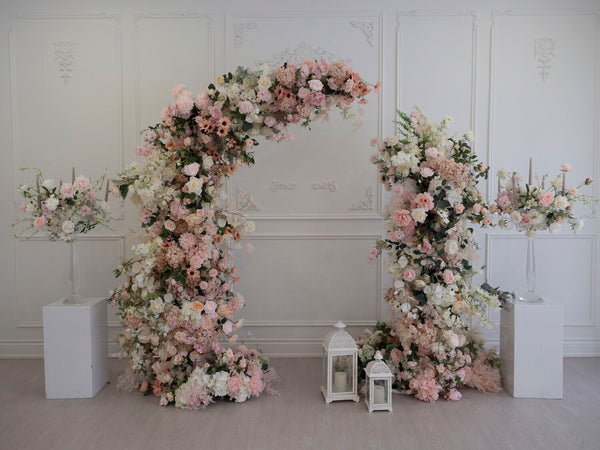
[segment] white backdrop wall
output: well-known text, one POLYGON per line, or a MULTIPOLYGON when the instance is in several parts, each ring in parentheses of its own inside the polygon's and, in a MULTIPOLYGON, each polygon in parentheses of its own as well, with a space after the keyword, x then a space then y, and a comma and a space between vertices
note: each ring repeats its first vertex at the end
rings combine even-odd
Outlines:
MULTIPOLYGON (((369 138, 392 134, 395 108, 407 110, 417 105, 434 118, 452 115, 456 132, 475 130, 477 154, 495 170, 501 167, 525 169, 530 155, 538 172, 554 171, 564 161, 572 164, 571 180, 598 175, 599 68, 600 9, 595 1, 516 2, 374 0, 366 4, 358 0, 287 2, 274 1, 116 1, 5 0, 0 4, 0 177, 0 230, 0 357, 37 357, 43 355, 41 308, 67 292, 68 251, 64 244, 14 238, 10 225, 16 212, 16 185, 29 179, 20 167, 41 167, 49 177, 67 179, 74 164, 81 173, 97 178, 105 170, 112 176, 133 159, 141 128, 158 121, 161 108, 170 100, 170 87, 181 82, 198 93, 219 73, 263 61, 280 62, 315 57, 348 60, 366 80, 383 82, 383 88, 359 113, 360 129, 332 115, 327 124, 314 124, 311 131, 295 129, 296 141, 284 144, 261 143, 255 168, 241 170, 230 184, 231 195, 252 194, 257 205, 254 252, 238 251, 239 289, 247 300, 242 337, 273 355, 317 355, 322 338, 332 323, 342 318, 355 336, 386 314, 381 294, 389 282, 379 265, 367 266, 366 251, 382 233, 381 212, 385 199, 369 160, 369 138)), ((538 291, 565 305, 565 354, 600 356, 600 304, 598 250, 599 219, 589 217, 583 233, 538 238, 538 291)), ((105 296, 117 283, 110 272, 135 241, 136 214, 131 205, 113 201, 115 231, 100 229, 82 239, 82 291, 93 296, 105 296)), ((496 230, 479 235, 488 282, 518 291, 524 286, 525 239, 515 234, 496 230)), ((485 332, 491 343, 498 342, 498 329, 485 332)), ((109 326, 116 334, 119 323, 112 313, 109 326)), ((495 177, 483 189, 494 189, 495 177)))

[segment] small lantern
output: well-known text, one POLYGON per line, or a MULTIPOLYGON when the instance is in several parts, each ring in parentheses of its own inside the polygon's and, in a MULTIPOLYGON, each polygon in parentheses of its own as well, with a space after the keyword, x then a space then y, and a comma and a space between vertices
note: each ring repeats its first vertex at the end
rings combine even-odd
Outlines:
POLYGON ((370 362, 365 369, 366 377, 366 388, 365 403, 370 412, 377 410, 385 410, 392 411, 392 394, 391 389, 393 376, 391 370, 384 361, 380 351, 376 351, 373 361, 370 362))
POLYGON ((351 335, 344 331, 345 324, 340 321, 335 325, 338 331, 332 331, 326 337, 323 343, 323 383, 321 390, 325 399, 326 403, 341 400, 352 400, 358 403, 359 397, 357 394, 357 356, 358 350, 355 342, 351 335))

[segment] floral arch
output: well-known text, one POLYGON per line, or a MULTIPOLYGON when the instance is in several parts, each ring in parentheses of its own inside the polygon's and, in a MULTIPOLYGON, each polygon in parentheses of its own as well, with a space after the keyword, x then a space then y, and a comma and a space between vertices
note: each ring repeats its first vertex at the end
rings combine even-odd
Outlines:
MULTIPOLYGON (((239 278, 232 263, 231 244, 253 232, 254 227, 226 196, 225 181, 241 164, 252 165, 258 136, 278 142, 292 139, 287 127, 295 123, 306 126, 337 107, 346 118, 353 103, 366 103, 365 97, 380 85, 369 85, 343 61, 330 63, 322 59, 283 64, 275 68, 265 63, 255 70, 240 67, 233 73, 221 75, 202 93, 194 97, 182 84, 173 88, 174 101, 162 111, 160 123, 145 130, 144 143, 135 153, 146 158, 143 164, 132 163, 113 184, 117 195, 129 196, 138 207, 143 232, 132 259, 123 262, 115 272, 123 280, 111 296, 110 301, 118 306, 124 332, 118 338, 123 353, 132 360, 120 383, 124 387, 160 396, 160 403, 197 410, 221 396, 239 402, 272 390, 277 377, 264 355, 235 342, 243 320, 233 319, 244 305, 243 296, 233 290, 239 278), (226 338, 231 348, 220 345, 226 338)), ((386 248, 391 258, 385 266, 396 281, 385 297, 397 317, 358 339, 361 360, 367 363, 375 349, 381 349, 396 378, 396 386, 426 401, 436 400, 440 391, 450 399, 460 398, 455 388, 464 384, 494 391, 500 385, 493 354, 485 351, 461 315, 484 318, 487 305, 497 306, 498 298, 472 286, 469 280, 474 273, 469 255, 475 245, 465 220, 488 225, 490 213, 476 187, 477 179, 488 173, 471 152, 468 134, 457 140, 447 138, 445 121, 438 127, 418 112, 411 116, 399 115, 402 138, 395 136, 382 142, 372 162, 378 165, 382 183, 394 194, 386 213, 388 236, 369 254, 372 260, 386 248), (413 191, 403 190, 408 182, 413 191)))

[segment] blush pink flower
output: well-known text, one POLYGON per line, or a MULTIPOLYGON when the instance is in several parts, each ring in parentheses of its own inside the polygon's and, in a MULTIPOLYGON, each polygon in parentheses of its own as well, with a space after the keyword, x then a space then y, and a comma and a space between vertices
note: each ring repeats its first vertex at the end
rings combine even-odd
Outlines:
POLYGON ((531 221, 531 217, 529 214, 525 213, 526 214, 522 214, 521 219, 521 223, 526 225, 530 224, 532 220, 531 221))
POLYGON ((80 209, 80 213, 84 216, 89 216, 91 213, 91 209, 89 206, 85 205, 83 205, 80 209))
POLYGON ((446 398, 447 400, 452 401, 457 401, 461 399, 462 397, 462 395, 457 389, 453 388, 447 393, 446 398))
POLYGON ((394 194, 399 196, 403 194, 404 190, 402 186, 398 184, 396 186, 395 184, 392 190, 394 194))
POLYGON ((397 364, 401 361, 403 356, 401 351, 397 348, 393 348, 391 352, 391 358, 394 363, 397 364))
POLYGON ((74 195, 76 191, 76 187, 74 186, 70 183, 64 183, 60 188, 60 192, 63 197, 68 198, 72 198, 74 195))
POLYGON ((411 215, 410 211, 403 209, 401 210, 396 210, 392 216, 392 220, 399 226, 403 227, 410 226, 414 222, 411 215))
POLYGON ((47 223, 47 219, 43 216, 39 216, 34 219, 33 223, 36 228, 40 228, 45 226, 47 223))
POLYGON ((82 176, 77 176, 74 181, 74 186, 79 190, 83 191, 88 190, 91 186, 91 182, 89 178, 82 176))
POLYGON ((437 149, 438 148, 432 147, 425 150, 425 154, 427 158, 433 158, 437 157, 439 153, 437 149))
POLYGON ((164 228, 171 232, 172 232, 175 230, 176 226, 175 222, 172 221, 172 220, 168 220, 164 222, 164 228))
POLYGON ((433 176, 434 174, 434 170, 428 167, 421 167, 420 172, 421 176, 425 178, 428 178, 433 176))
POLYGON ((241 376, 237 375, 236 376, 232 376, 227 379, 226 383, 229 391, 232 396, 236 396, 239 392, 243 384, 243 380, 241 376))
POLYGON ((413 201, 411 206, 413 209, 417 208, 421 208, 427 211, 431 210, 433 207, 433 197, 429 193, 425 192, 426 193, 421 193, 416 196, 413 201))
POLYGON ((258 396, 263 390, 264 388, 264 384, 262 379, 256 376, 253 376, 248 383, 248 390, 250 394, 254 396, 258 396))
POLYGON ((379 254, 379 252, 377 248, 376 247, 372 247, 369 251, 367 258, 368 265, 369 264, 374 264, 379 254))
POLYGON ((245 100, 240 102, 238 106, 239 110, 239 112, 243 114, 247 114, 251 113, 254 109, 252 103, 248 101, 245 100))
POLYGON ((442 275, 444 282, 448 284, 453 282, 454 280, 454 276, 453 272, 449 270, 445 270, 442 274, 442 275))
POLYGON ((455 204, 454 209, 457 214, 461 214, 464 210, 464 205, 460 203, 456 203, 458 204, 455 204))
POLYGON ((315 79, 309 81, 309 87, 314 91, 321 91, 323 87, 322 81, 315 79))
POLYGON ((191 177, 196 176, 199 170, 200 166, 197 162, 195 162, 184 166, 182 172, 187 176, 191 177))
POLYGON ((416 277, 416 273, 414 269, 408 268, 404 270, 403 274, 403 278, 407 281, 413 281, 416 277))
POLYGON ((540 197, 539 203, 541 207, 546 207, 550 205, 554 199, 554 194, 551 192, 544 192, 540 197))

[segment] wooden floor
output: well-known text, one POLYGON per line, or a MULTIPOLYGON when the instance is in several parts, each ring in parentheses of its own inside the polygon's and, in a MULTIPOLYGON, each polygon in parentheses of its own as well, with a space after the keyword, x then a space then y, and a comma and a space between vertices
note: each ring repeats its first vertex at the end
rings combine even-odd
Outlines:
POLYGON ((565 358, 565 394, 563 400, 514 399, 506 393, 485 394, 470 390, 463 390, 463 399, 458 402, 439 401, 434 404, 422 403, 411 397, 394 395, 394 412, 368 413, 363 403, 345 402, 325 404, 319 391, 322 362, 318 358, 290 359, 272 360, 282 379, 279 396, 266 396, 240 404, 220 402, 202 411, 186 411, 170 407, 159 407, 155 397, 117 391, 114 383, 125 361, 110 360, 110 383, 93 399, 69 400, 45 400, 44 394, 43 360, 0 360, 0 448, 13 450, 36 449, 101 449, 106 450, 123 449, 345 449, 600 449, 600 358, 565 358))

